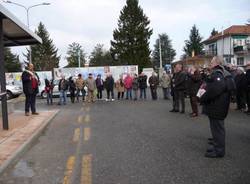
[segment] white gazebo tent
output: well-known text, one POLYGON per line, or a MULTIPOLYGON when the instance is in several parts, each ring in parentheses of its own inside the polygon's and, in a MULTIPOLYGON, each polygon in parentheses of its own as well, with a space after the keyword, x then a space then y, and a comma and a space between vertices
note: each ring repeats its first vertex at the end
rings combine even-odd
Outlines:
POLYGON ((0 79, 1 89, 0 94, 2 106, 3 130, 8 130, 8 115, 7 106, 6 85, 5 70, 4 59, 4 47, 19 46, 29 45, 42 43, 42 40, 25 25, 18 20, 14 15, 1 5, 0 6, 0 79))

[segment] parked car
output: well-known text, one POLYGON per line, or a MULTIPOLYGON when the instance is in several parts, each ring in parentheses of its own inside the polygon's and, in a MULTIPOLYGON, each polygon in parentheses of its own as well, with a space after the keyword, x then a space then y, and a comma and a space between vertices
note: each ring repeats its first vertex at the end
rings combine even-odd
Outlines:
MULTIPOLYGON (((54 80, 53 84, 54 84, 53 92, 53 96, 57 96, 57 98, 60 94, 59 89, 58 91, 59 80, 54 80)), ((47 98, 47 95, 45 91, 45 84, 44 83, 40 85, 39 88, 39 92, 41 93, 39 93, 42 99, 43 98, 47 98)), ((70 94, 68 90, 67 93, 68 96, 70 94)))
POLYGON ((12 98, 20 96, 23 92, 23 90, 21 86, 11 84, 7 84, 6 87, 7 99, 12 99, 12 98))

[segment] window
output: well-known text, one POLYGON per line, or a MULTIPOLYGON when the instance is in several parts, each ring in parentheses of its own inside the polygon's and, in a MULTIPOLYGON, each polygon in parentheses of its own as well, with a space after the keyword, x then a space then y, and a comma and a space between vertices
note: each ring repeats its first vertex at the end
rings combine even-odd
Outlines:
POLYGON ((244 57, 238 57, 237 60, 237 65, 239 66, 243 66, 244 64, 244 57))

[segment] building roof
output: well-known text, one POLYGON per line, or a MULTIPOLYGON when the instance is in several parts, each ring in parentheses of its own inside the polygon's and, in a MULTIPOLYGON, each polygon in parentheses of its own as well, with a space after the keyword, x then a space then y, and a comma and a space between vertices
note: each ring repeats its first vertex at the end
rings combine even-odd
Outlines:
POLYGON ((234 35, 250 35, 250 25, 248 24, 246 25, 234 25, 224 30, 224 31, 217 34, 213 36, 210 36, 207 40, 203 41, 204 44, 208 44, 216 41, 222 38, 223 38, 234 35))
POLYGON ((42 42, 41 38, 34 33, 25 25, 18 20, 14 15, 1 5, 0 6, 0 15, 3 19, 3 26, 4 42, 4 46, 16 46, 29 45, 33 44, 42 43, 42 42))

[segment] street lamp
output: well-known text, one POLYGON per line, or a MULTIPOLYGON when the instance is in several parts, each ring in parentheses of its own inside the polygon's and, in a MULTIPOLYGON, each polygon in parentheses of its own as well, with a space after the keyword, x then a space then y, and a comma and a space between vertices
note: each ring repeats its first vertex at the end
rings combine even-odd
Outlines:
MULTIPOLYGON (((51 3, 44 2, 42 3, 37 4, 30 6, 28 6, 28 7, 18 3, 12 1, 6 0, 2 1, 5 3, 13 4, 23 8, 26 10, 27 23, 28 29, 30 25, 29 20, 29 13, 30 9, 38 6, 50 5, 51 3)), ((31 47, 30 45, 30 61, 28 62, 32 63, 31 47)))

